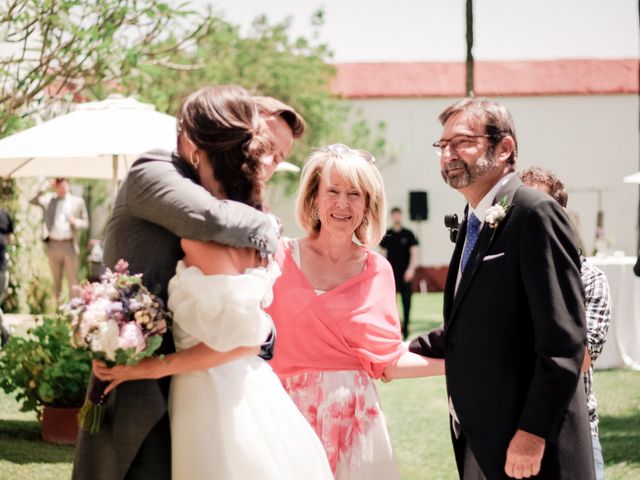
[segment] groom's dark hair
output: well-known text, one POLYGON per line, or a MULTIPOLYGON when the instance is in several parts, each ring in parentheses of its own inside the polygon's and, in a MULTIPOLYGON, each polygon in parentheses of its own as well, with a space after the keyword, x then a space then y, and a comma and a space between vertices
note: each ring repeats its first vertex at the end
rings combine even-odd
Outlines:
POLYGON ((446 108, 438 117, 443 127, 449 118, 459 113, 466 113, 478 120, 485 127, 485 132, 489 137, 489 144, 488 155, 492 156, 497 146, 505 137, 510 136, 513 140, 514 144, 514 148, 512 153, 508 160, 508 164, 514 166, 516 162, 518 147, 517 140, 513 118, 507 109, 502 105, 496 102, 485 99, 470 98, 466 98, 446 108))
POLYGON ((294 138, 299 138, 304 134, 306 127, 306 123, 303 117, 291 106, 279 100, 269 96, 254 96, 253 99, 257 107, 260 114, 265 117, 278 116, 284 120, 291 129, 294 138))

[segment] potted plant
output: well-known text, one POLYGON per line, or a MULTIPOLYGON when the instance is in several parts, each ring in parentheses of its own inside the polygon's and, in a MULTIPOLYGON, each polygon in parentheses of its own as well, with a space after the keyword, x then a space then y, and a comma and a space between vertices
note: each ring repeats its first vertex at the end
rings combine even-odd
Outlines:
POLYGON ((44 440, 53 443, 74 444, 77 433, 77 411, 84 401, 91 370, 90 358, 87 352, 73 348, 70 343, 71 333, 68 321, 63 316, 36 321, 36 326, 28 330, 26 337, 12 336, 0 354, 0 386, 7 394, 16 392, 16 398, 21 404, 21 412, 34 411, 41 422, 44 440))

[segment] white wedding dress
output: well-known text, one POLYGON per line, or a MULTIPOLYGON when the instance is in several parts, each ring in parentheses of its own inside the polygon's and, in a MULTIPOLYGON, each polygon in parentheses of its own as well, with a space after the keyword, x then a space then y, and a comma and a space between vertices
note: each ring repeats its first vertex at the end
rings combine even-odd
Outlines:
MULTIPOLYGON (((208 370, 176 375, 172 379, 169 404, 172 442, 172 479, 180 480, 331 480, 332 476, 324 450, 317 436, 285 391, 271 367, 259 357, 245 357, 208 370)), ((272 299, 272 284, 280 273, 274 261, 268 268, 249 269, 242 275, 204 275, 197 267, 187 267, 179 261, 176 274, 170 282, 168 307, 173 311, 173 332, 177 350, 183 350, 201 342, 218 351, 226 351, 238 346, 258 345, 266 339, 272 327, 271 318, 262 310, 272 299)))

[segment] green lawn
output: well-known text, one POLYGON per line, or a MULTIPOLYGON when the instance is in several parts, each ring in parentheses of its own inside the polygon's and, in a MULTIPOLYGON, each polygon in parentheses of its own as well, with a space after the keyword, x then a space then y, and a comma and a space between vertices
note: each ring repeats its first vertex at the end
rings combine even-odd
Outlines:
MULTIPOLYGON (((396 381, 378 385, 403 480, 453 480, 457 478, 449 436, 444 378, 428 378, 396 381)), ((595 385, 601 419, 600 434, 605 456, 607 480, 625 480, 640 479, 640 372, 624 370, 596 371, 595 385)), ((74 448, 44 444, 39 438, 39 427, 33 416, 19 412, 15 401, 0 393, 0 480, 29 479, 47 480, 52 479, 69 479, 74 448)), ((410 331, 415 334, 439 324, 442 298, 440 294, 414 295, 414 313, 410 331)))
POLYGON ((40 427, 33 414, 19 412, 17 403, 2 392, 0 396, 0 480, 53 480, 70 478, 71 464, 73 457, 73 447, 59 446, 45 443, 40 440, 40 427))

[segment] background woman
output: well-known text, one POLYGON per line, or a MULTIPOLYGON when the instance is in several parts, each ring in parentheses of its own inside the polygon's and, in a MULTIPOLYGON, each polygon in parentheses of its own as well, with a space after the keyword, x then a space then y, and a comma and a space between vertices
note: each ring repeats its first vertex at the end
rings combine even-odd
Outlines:
POLYGON ((385 200, 382 179, 371 153, 338 144, 316 151, 303 168, 296 206, 297 221, 307 233, 305 238, 287 240, 277 258, 283 272, 274 289, 274 301, 268 311, 272 315, 278 334, 272 366, 281 378, 286 389, 322 440, 336 479, 389 480, 399 478, 377 392, 373 380, 383 376, 387 379, 444 373, 442 361, 429 359, 409 353, 402 342, 396 304, 393 272, 387 260, 367 247, 378 244, 385 230, 385 200))

